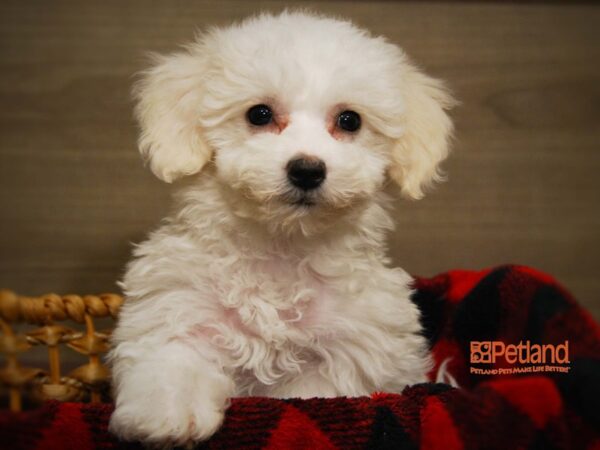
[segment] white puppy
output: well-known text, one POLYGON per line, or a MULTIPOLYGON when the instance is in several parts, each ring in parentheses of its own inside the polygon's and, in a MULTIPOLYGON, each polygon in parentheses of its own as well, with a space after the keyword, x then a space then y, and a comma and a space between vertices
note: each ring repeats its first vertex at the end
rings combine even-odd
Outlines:
POLYGON ((425 381, 431 365, 416 306, 409 300, 411 278, 404 270, 388 267, 384 235, 394 227, 389 212, 393 199, 382 191, 389 179, 397 183, 404 197, 420 198, 426 185, 439 178, 438 165, 447 155, 452 125, 445 111, 454 102, 441 83, 421 73, 398 47, 347 22, 303 13, 287 13, 254 17, 230 27, 210 29, 182 52, 157 58, 136 87, 137 114, 142 130, 139 147, 157 176, 167 182, 186 176, 177 194, 178 206, 172 215, 135 250, 135 259, 129 266, 122 285, 127 297, 113 339, 112 359, 116 404, 110 429, 125 439, 139 439, 148 443, 182 444, 210 437, 221 425, 230 396, 310 397, 361 396, 377 391, 400 392, 406 385, 425 381))

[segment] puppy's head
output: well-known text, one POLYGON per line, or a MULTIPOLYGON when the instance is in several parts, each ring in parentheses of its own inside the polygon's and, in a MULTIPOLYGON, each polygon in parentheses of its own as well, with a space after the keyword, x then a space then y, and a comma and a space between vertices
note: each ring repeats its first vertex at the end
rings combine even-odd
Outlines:
POLYGON ((440 178, 438 165, 447 156, 452 124, 445 111, 452 106, 453 100, 440 82, 421 73, 398 47, 342 21, 299 13, 284 13, 278 16, 262 15, 225 29, 214 29, 202 35, 181 53, 156 58, 156 64, 144 74, 135 91, 138 102, 136 113, 142 128, 139 146, 157 177, 169 182, 184 176, 198 173, 210 162, 214 163, 215 176, 236 212, 263 222, 305 227, 312 222, 332 223, 331 218, 341 216, 372 198, 389 178, 399 184, 403 196, 416 199, 421 197, 426 186, 440 178))

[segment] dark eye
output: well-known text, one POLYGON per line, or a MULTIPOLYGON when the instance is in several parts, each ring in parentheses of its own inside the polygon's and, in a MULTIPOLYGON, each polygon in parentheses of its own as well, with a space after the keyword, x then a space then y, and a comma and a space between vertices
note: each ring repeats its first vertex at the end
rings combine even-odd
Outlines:
POLYGON ((273 117, 273 113, 270 107, 264 104, 260 104, 252 107, 247 111, 247 118, 250 123, 257 126, 263 126, 268 124, 272 121, 273 117))
POLYGON ((337 125, 342 129, 349 132, 355 132, 360 128, 361 124, 361 119, 359 114, 351 110, 347 110, 339 114, 337 121, 337 125))

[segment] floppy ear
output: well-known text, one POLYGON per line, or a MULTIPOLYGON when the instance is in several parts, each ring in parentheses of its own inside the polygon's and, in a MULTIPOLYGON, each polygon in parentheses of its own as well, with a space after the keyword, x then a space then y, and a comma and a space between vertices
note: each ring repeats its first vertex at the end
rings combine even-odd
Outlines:
POLYGON ((206 64, 202 57, 188 53, 177 53, 169 56, 153 56, 155 65, 143 73, 140 79, 134 87, 133 93, 137 102, 135 113, 141 127, 141 134, 138 141, 140 152, 149 163, 154 174, 163 181, 170 182, 180 177, 199 172, 211 157, 211 151, 204 139, 199 124, 199 110, 203 87, 203 76, 206 64))
POLYGON ((446 111, 452 108, 456 103, 443 83, 424 74, 407 62, 405 68, 404 76, 401 81, 405 108, 403 115, 402 135, 397 141, 392 151, 392 162, 389 172, 390 177, 399 185, 403 196, 414 199, 418 199, 424 196, 423 190, 433 182, 442 180, 443 176, 439 169, 439 164, 448 156, 453 125, 446 111))

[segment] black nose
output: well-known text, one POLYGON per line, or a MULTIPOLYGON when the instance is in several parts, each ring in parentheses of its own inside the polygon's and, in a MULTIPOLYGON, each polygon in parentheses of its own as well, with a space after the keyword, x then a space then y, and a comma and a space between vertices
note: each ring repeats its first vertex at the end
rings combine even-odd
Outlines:
POLYGON ((289 161, 286 167, 288 179, 295 186, 306 191, 320 187, 326 176, 326 167, 324 162, 315 158, 300 157, 289 161))

